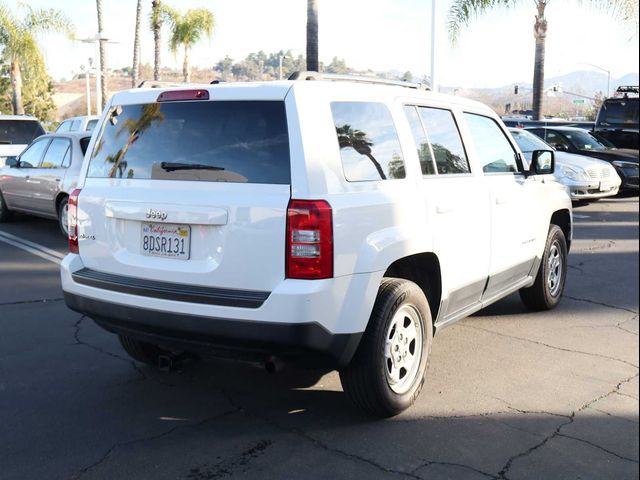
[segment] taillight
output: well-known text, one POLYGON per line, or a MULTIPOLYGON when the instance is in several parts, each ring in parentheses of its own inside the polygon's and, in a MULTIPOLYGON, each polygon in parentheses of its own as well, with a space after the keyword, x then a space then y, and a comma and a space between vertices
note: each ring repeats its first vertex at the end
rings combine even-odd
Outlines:
POLYGON ((333 243, 332 212, 331 207, 325 200, 295 200, 291 199, 287 209, 286 252, 286 277, 298 279, 316 279, 331 278, 333 274, 333 243))
POLYGON ((78 197, 81 191, 80 189, 74 189, 68 199, 68 225, 69 247, 69 251, 72 253, 79 254, 77 215, 78 197))
POLYGON ((174 101, 206 100, 209 100, 209 91, 201 89, 197 89, 195 90, 180 90, 166 91, 161 93, 157 98, 157 102, 174 101))

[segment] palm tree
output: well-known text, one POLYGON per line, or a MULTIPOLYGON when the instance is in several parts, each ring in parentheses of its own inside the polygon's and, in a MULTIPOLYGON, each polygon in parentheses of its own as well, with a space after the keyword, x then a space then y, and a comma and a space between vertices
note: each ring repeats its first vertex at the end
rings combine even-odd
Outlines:
POLYGON ((25 114, 22 93, 23 82, 21 69, 44 63, 42 55, 36 41, 37 33, 52 32, 67 33, 71 38, 73 34, 73 26, 70 20, 61 11, 53 9, 35 9, 26 4, 20 5, 27 10, 23 18, 18 19, 4 3, 0 3, 0 47, 2 47, 1 60, 10 63, 10 78, 12 89, 12 104, 14 114, 25 114))
POLYGON ((142 12, 142 0, 137 0, 136 13, 135 27, 134 40, 133 55, 132 76, 132 87, 135 87, 138 81, 139 70, 140 36, 140 27, 142 12))
POLYGON ((162 6, 160 0, 152 0, 152 6, 150 18, 150 27, 153 33, 154 39, 154 80, 160 80, 161 56, 161 30, 163 21, 162 20, 162 6))
POLYGON ((181 46, 184 52, 183 69, 184 82, 190 82, 189 50, 200 40, 203 34, 210 38, 213 32, 215 21, 213 13, 206 8, 188 9, 184 15, 167 6, 163 6, 162 11, 163 19, 169 24, 171 31, 171 36, 169 42, 170 51, 175 55, 181 46))
POLYGON ((368 138, 367 133, 356 129, 354 130, 350 125, 346 124, 341 127, 336 127, 336 130, 340 149, 351 147, 359 154, 368 157, 377 171, 381 179, 385 179, 387 178, 382 167, 375 157, 372 154, 372 150, 373 142, 368 138))
POLYGON ((319 71, 319 50, 318 27, 318 0, 307 0, 307 41, 306 45, 307 65, 306 69, 309 71, 319 71))
POLYGON ((98 27, 99 54, 100 68, 99 76, 100 74, 101 92, 101 108, 104 108, 106 104, 108 92, 107 77, 106 73, 107 69, 106 60, 106 48, 105 41, 102 39, 103 35, 103 13, 102 0, 96 0, 98 27))
MULTIPOLYGON (((535 0, 536 11, 534 27, 534 36, 536 41, 533 86, 533 116, 536 121, 542 117, 544 85, 544 70, 546 38, 548 25, 545 13, 551 0, 535 0)), ((488 11, 495 7, 505 6, 509 7, 525 3, 524 0, 454 0, 448 15, 448 28, 450 37, 453 43, 457 40, 462 26, 468 24, 472 18, 488 11)), ((631 23, 635 25, 636 35, 638 30, 638 0, 611 0, 604 2, 600 0, 582 0, 582 2, 609 12, 616 18, 626 23, 631 23)))

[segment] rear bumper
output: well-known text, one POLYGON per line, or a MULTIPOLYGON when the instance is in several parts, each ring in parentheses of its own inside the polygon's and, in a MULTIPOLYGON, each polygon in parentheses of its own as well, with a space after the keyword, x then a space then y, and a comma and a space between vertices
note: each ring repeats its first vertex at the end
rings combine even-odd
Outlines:
POLYGON ((86 315, 108 330, 155 343, 216 356, 226 356, 225 350, 261 354, 305 357, 321 357, 338 366, 347 364, 353 356, 371 313, 383 272, 366 273, 321 280, 282 280, 269 292, 242 291, 184 284, 171 284, 146 278, 133 278, 87 270, 79 255, 69 254, 61 263, 61 280, 66 302, 71 309, 86 315))
POLYGON ((156 311, 147 309, 111 303, 64 292, 66 305, 73 310, 87 315, 108 331, 156 344, 210 355, 259 359, 269 355, 286 357, 312 359, 316 364, 340 367, 348 364, 358 345, 362 334, 332 334, 316 323, 287 324, 266 322, 251 322, 221 318, 215 318, 156 311))

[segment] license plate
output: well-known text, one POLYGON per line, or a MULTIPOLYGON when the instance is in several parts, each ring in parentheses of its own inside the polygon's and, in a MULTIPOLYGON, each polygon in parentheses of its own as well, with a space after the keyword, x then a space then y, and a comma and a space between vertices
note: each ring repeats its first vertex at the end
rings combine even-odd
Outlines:
POLYGON ((190 256, 190 226, 171 224, 143 223, 141 226, 141 253, 144 255, 161 257, 188 260, 190 256))
POLYGON ((605 182, 601 182, 600 185, 600 191, 603 192, 609 191, 611 188, 610 184, 605 182))

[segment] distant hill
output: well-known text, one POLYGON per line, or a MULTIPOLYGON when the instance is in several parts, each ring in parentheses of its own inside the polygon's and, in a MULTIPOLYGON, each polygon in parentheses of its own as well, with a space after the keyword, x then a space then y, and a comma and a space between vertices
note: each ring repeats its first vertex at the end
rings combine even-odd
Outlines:
MULTIPOLYGON (((593 96, 597 92, 604 92, 607 87, 607 74, 603 72, 589 70, 587 71, 578 71, 572 72, 559 76, 545 78, 545 88, 549 88, 557 84, 561 83, 564 89, 593 96)), ((619 78, 611 77, 611 87, 612 93, 619 85, 639 85, 640 78, 638 73, 629 73, 619 78)), ((531 87, 531 83, 522 83, 523 86, 531 87)))

